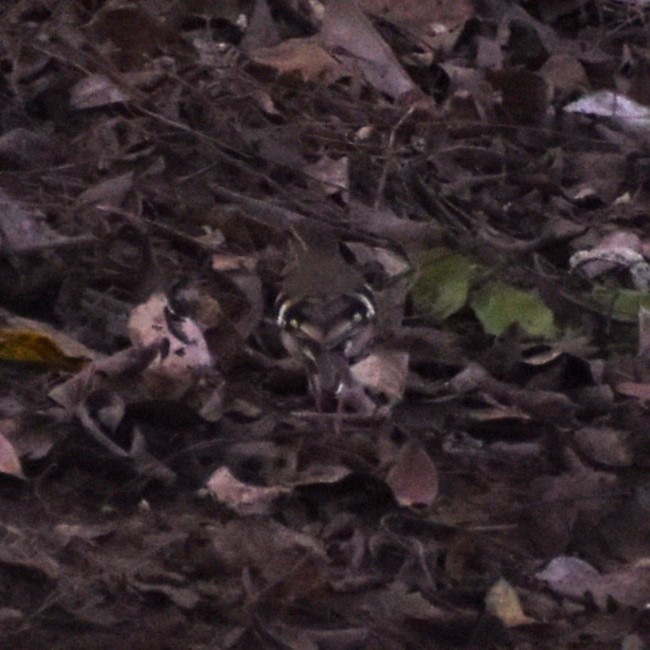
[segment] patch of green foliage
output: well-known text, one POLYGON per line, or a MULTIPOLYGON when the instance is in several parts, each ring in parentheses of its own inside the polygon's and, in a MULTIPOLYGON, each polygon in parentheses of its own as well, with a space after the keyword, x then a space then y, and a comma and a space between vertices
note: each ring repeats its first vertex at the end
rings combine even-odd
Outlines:
POLYGON ((412 298, 417 309, 441 321, 448 318, 466 306, 471 308, 487 333, 498 336, 515 325, 529 335, 554 339, 558 333, 553 313, 535 292, 521 290, 499 281, 494 281, 475 287, 482 270, 480 265, 473 259, 444 247, 438 247, 425 252, 418 261, 418 274, 412 290, 412 298))

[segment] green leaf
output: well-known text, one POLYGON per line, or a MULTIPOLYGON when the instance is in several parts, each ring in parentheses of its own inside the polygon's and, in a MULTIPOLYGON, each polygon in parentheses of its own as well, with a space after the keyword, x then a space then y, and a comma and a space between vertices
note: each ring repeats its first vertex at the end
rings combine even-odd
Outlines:
POLYGON ((443 247, 428 250, 418 261, 419 274, 412 290, 412 296, 416 308, 431 315, 440 320, 444 320, 461 309, 467 302, 469 289, 479 267, 472 259, 443 247))
POLYGON ((486 332, 493 335, 499 335, 515 324, 530 335, 554 338, 557 332, 552 311, 547 307, 535 292, 528 292, 512 287, 500 282, 490 282, 474 293, 471 298, 470 305, 486 332))
POLYGON ((590 305, 604 316, 617 321, 633 323, 637 322, 640 307, 650 308, 650 294, 630 289, 611 289, 606 287, 598 286, 592 289, 590 305))

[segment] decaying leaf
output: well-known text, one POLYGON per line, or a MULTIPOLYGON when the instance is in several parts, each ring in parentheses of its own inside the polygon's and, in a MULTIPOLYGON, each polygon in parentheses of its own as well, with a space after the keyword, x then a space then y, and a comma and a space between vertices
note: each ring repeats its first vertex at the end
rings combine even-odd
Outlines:
POLYGON ((412 441, 404 445, 398 454, 386 477, 386 481, 393 493, 398 504, 407 507, 422 507, 429 508, 435 500, 438 494, 438 474, 435 465, 426 451, 420 443, 412 441))
POLYGON ((621 231, 604 238, 597 246, 588 251, 580 251, 571 256, 569 261, 571 268, 580 271, 590 278, 594 278, 614 269, 623 269, 629 272, 635 287, 638 291, 646 292, 650 286, 650 266, 642 253, 642 241, 633 233, 621 231))
POLYGON ((135 347, 141 350, 153 345, 160 346, 158 356, 152 361, 143 373, 143 378, 152 392, 158 396, 180 397, 195 383, 201 370, 210 367, 213 362, 202 332, 196 324, 188 318, 177 316, 169 305, 165 296, 161 294, 153 294, 147 302, 133 309, 129 322, 129 334, 135 347))
POLYGON ((391 404, 402 399, 405 390, 409 356, 408 353, 388 350, 377 350, 352 366, 351 370, 353 378, 371 392, 386 397, 391 404))

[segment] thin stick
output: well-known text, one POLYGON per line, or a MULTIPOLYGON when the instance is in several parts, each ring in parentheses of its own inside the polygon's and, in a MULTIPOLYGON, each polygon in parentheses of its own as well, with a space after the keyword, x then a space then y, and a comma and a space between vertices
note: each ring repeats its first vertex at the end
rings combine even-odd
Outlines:
POLYGON ((374 208, 377 209, 380 205, 384 192, 388 171, 394 159, 394 147, 397 131, 415 110, 416 106, 412 105, 404 114, 394 126, 391 130, 389 137, 384 165, 382 171, 378 184, 374 204, 374 208))

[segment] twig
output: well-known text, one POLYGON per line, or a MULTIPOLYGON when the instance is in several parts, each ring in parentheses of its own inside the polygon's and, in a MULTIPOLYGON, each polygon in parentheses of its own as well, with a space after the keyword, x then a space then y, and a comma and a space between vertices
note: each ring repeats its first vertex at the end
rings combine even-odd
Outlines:
POLYGON ((21 255, 47 251, 71 249, 89 246, 93 246, 101 242, 97 237, 90 235, 82 235, 74 237, 63 237, 47 242, 22 245, 18 248, 11 248, 11 252, 16 255, 21 255))
POLYGON ((398 130, 414 111, 416 106, 412 105, 392 128, 389 136, 385 160, 381 175, 378 184, 374 204, 374 208, 377 209, 380 205, 384 191, 387 178, 388 171, 393 161, 394 155, 394 147, 396 135, 398 130))
POLYGON ((169 240, 182 245, 188 245, 203 251, 214 252, 218 252, 218 247, 202 241, 192 236, 181 232, 171 227, 166 225, 141 216, 135 213, 121 209, 111 205, 105 205, 101 204, 96 206, 97 210, 108 213, 113 213, 127 219, 132 222, 145 225, 153 232, 169 240))

